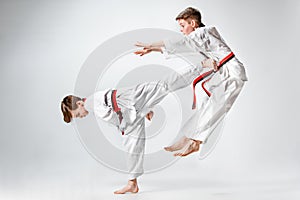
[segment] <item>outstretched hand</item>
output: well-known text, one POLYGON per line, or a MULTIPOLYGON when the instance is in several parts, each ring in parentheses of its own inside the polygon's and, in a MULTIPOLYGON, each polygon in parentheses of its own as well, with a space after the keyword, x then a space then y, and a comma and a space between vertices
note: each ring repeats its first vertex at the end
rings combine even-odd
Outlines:
POLYGON ((134 45, 138 47, 143 47, 143 48, 142 50, 138 50, 134 52, 137 56, 138 55, 142 56, 151 52, 152 50, 150 45, 139 42, 138 42, 134 45))

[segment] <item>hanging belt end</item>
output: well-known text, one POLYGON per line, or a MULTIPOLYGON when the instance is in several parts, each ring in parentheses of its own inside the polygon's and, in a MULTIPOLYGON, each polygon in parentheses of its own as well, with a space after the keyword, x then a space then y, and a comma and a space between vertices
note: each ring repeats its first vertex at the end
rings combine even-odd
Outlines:
POLYGON ((196 103, 194 102, 192 106, 193 111, 195 108, 196 110, 196 103))

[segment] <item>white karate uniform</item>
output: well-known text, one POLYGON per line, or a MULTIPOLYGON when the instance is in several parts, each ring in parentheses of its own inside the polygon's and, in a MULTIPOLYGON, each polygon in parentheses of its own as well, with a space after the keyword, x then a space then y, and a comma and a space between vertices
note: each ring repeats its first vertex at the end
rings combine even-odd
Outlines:
MULTIPOLYGON (((215 73, 210 76, 210 80, 204 84, 205 88, 212 94, 205 102, 198 102, 198 106, 197 110, 181 129, 185 133, 186 137, 205 142, 209 136, 228 112, 241 90, 247 78, 243 64, 235 57, 234 57, 226 63, 215 73)), ((164 41, 165 46, 164 53, 169 54, 178 54, 193 53, 197 52, 207 58, 211 58, 215 60, 219 63, 228 55, 231 53, 231 50, 220 35, 215 27, 209 26, 211 27, 202 27, 196 29, 188 35, 177 38, 169 39, 164 41)))
POLYGON ((175 72, 175 71, 160 81, 144 83, 132 87, 117 89, 116 99, 118 106, 121 110, 123 118, 122 122, 120 123, 117 113, 113 110, 111 98, 111 89, 104 91, 100 91, 86 98, 85 107, 89 112, 94 112, 95 116, 100 118, 105 121, 114 125, 120 130, 120 132, 124 131, 123 140, 123 145, 125 146, 127 157, 127 163, 129 176, 129 180, 134 179, 143 174, 143 162, 145 146, 145 115, 168 94, 173 91, 177 90, 190 85, 195 78, 200 75, 200 68, 192 65, 185 68, 179 73, 175 72), (107 92, 107 105, 106 105, 104 96, 107 92))

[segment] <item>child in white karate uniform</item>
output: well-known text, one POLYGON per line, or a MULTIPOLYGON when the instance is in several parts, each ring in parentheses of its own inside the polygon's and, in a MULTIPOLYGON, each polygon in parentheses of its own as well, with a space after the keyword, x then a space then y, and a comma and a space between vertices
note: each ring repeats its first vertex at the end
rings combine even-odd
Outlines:
POLYGON ((116 126, 123 136, 123 143, 126 149, 129 180, 127 185, 121 189, 114 192, 117 194, 123 194, 127 192, 136 193, 138 190, 137 178, 143 174, 143 162, 145 146, 145 117, 151 119, 153 112, 150 110, 161 101, 165 96, 171 92, 190 85, 195 78, 200 75, 201 67, 197 67, 190 65, 182 70, 179 74, 175 71, 162 80, 154 82, 143 83, 132 87, 117 89, 108 89, 104 91, 99 91, 86 98, 82 98, 71 95, 65 97, 61 103, 61 109, 64 116, 64 121, 68 123, 74 118, 81 118, 86 117, 91 111, 97 117, 116 126))
MULTIPOLYGON (((204 72, 193 81, 193 89, 198 82, 202 81, 202 87, 209 97, 207 101, 198 108, 194 115, 189 119, 182 129, 185 136, 171 146, 164 148, 168 151, 178 151, 174 156, 185 156, 190 154, 199 150, 201 143, 205 143, 209 136, 221 121, 232 106, 243 87, 244 83, 247 79, 246 73, 243 65, 235 56, 215 27, 211 26, 207 28, 202 22, 200 13, 196 8, 189 7, 180 13, 176 18, 181 28, 181 32, 185 35, 180 38, 166 40, 150 44, 146 44, 138 42, 136 46, 144 48, 135 52, 138 55, 142 56, 151 52, 156 51, 162 52, 166 54, 178 54, 192 52, 197 52, 202 55, 206 56, 207 60, 201 62, 204 68, 210 68, 209 72, 204 72)), ((193 108, 196 108, 196 99, 194 94, 194 101, 193 108)))

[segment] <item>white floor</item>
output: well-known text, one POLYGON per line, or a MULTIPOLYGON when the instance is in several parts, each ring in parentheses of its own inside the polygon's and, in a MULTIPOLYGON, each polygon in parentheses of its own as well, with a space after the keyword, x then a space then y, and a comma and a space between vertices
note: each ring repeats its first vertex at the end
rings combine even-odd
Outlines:
POLYGON ((2 176, 0 195, 0 199, 9 200, 65 200, 69 199, 76 200, 98 200, 121 199, 145 200, 156 199, 197 199, 214 200, 218 199, 231 200, 258 200, 262 199, 279 200, 285 199, 290 200, 298 200, 300 197, 300 182, 299 173, 292 171, 280 171, 278 167, 275 169, 245 169, 241 170, 235 169, 229 170, 221 165, 217 166, 210 166, 209 162, 199 161, 195 156, 180 160, 170 167, 156 173, 146 174, 139 179, 140 192, 137 194, 113 195, 113 191, 123 186, 126 182, 126 175, 111 170, 104 167, 93 160, 88 158, 83 162, 86 164, 63 161, 54 165, 48 164, 23 167, 17 165, 14 169, 6 170, 9 172, 2 176))

